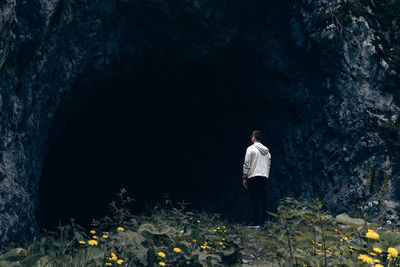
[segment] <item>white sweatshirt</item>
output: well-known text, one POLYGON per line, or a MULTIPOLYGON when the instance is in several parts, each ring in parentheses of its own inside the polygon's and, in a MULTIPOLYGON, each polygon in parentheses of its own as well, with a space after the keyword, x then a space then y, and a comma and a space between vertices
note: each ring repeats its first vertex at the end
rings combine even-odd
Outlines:
POLYGON ((248 147, 246 151, 245 158, 243 166, 243 175, 245 175, 249 178, 256 176, 263 176, 268 178, 270 170, 271 162, 271 155, 268 148, 259 142, 255 142, 254 144, 248 147))

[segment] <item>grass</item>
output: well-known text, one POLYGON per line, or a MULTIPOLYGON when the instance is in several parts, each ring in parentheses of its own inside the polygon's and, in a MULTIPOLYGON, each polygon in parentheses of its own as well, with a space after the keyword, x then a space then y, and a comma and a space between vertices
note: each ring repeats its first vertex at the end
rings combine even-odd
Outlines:
POLYGON ((85 229, 73 223, 58 227, 58 232, 49 232, 26 243, 3 248, 0 254, 0 266, 184 266, 376 266, 400 266, 400 261, 396 252, 400 249, 400 234, 396 228, 390 228, 367 222, 365 218, 352 218, 345 214, 333 217, 324 211, 322 205, 317 199, 313 200, 286 198, 282 199, 276 213, 270 213, 276 219, 266 222, 261 229, 248 229, 243 225, 230 223, 214 213, 185 211, 187 203, 174 203, 167 199, 163 202, 154 206, 150 215, 134 216, 126 206, 131 200, 122 189, 119 204, 111 203, 112 215, 94 223, 92 229, 85 229))

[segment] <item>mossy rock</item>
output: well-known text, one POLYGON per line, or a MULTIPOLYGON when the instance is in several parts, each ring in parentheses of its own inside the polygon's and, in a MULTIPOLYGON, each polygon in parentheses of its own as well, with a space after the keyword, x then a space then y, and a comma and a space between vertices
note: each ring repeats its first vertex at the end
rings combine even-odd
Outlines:
POLYGON ((336 216, 336 220, 340 223, 356 228, 360 227, 365 225, 365 221, 363 219, 359 218, 353 218, 349 217, 346 213, 343 213, 336 216))

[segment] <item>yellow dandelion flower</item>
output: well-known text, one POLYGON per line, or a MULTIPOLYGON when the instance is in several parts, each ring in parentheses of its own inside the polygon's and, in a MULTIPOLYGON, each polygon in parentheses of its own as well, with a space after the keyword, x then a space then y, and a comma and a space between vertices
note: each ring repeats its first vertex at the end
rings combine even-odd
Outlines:
POLYGON ((110 256, 114 256, 113 257, 117 255, 113 252, 109 253, 112 255, 110 256))
POLYGON ((347 240, 348 238, 347 237, 343 237, 343 240, 347 240))
POLYGON ((366 237, 370 239, 379 239, 379 234, 374 231, 370 229, 369 228, 367 234, 366 232, 366 237))
POLYGON ((181 252, 181 249, 176 247, 172 250, 175 250, 173 251, 177 253, 181 252))
POLYGON ((194 238, 193 242, 196 243, 197 242, 194 238))
POLYGON ((165 253, 160 251, 159 253, 158 251, 158 256, 162 257, 162 258, 166 256, 166 254, 165 253))
POLYGON ((97 232, 95 230, 91 230, 90 232, 91 234, 95 234, 97 232))
POLYGON ((225 244, 224 246, 223 244, 222 248, 226 248, 225 244))
POLYGON ((376 263, 379 263, 380 262, 379 259, 374 259, 375 264, 376 263))
POLYGON ((105 264, 108 266, 112 266, 112 263, 108 262, 105 264))
POLYGON ((185 230, 181 230, 180 233, 183 233, 184 231, 185 230))
POLYGON ((212 230, 215 232, 218 230, 214 229, 212 230))
POLYGON ((369 256, 365 254, 360 254, 358 257, 358 259, 360 259, 364 262, 369 264, 373 264, 374 263, 372 258, 369 256))
POLYGON ((98 242, 95 240, 89 240, 88 243, 90 245, 98 245, 98 242))
POLYGON ((122 259, 118 259, 120 260, 117 260, 117 264, 121 265, 124 261, 122 259))
POLYGON ((159 265, 164 266, 166 265, 165 262, 159 262, 159 265))
POLYGON ((110 260, 115 261, 119 260, 118 259, 116 255, 113 255, 110 259, 110 260))
POLYGON ((376 256, 377 254, 373 252, 370 252, 371 255, 376 256))
POLYGON ((93 238, 94 239, 98 239, 98 237, 94 235, 93 238))
POLYGON ((192 217, 189 217, 190 220, 192 220, 192 217))
POLYGON ((200 223, 200 220, 197 220, 197 223, 200 223))
POLYGON ((219 242, 219 245, 223 245, 223 242, 219 242))
POLYGON ((87 242, 83 241, 79 241, 80 244, 85 244, 87 242))
POLYGON ((190 264, 190 261, 186 261, 186 264, 190 264))
POLYGON ((223 238, 221 238, 221 240, 226 240, 223 238))
POLYGON ((222 226, 223 229, 227 228, 225 227, 227 226, 222 226))
POLYGON ((108 235, 103 235, 102 237, 106 239, 108 238, 108 235))
POLYGON ((222 231, 225 232, 226 232, 226 230, 222 231))
POLYGON ((117 230, 120 231, 124 231, 124 228, 122 227, 118 227, 117 230))
POLYGON ((377 264, 375 265, 373 266, 375 267, 385 267, 381 264, 377 264))
POLYGON ((372 249, 374 250, 372 251, 375 251, 377 253, 382 253, 382 250, 380 248, 376 247, 372 249))
POLYGON ((390 247, 389 247, 387 251, 388 251, 388 252, 391 256, 392 257, 398 257, 398 250, 396 248, 390 247))

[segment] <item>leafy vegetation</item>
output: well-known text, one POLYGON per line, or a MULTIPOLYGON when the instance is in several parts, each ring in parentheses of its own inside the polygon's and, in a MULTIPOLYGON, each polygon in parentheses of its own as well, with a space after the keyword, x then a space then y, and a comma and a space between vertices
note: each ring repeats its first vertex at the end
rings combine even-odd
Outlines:
POLYGON ((155 205, 150 215, 133 216, 125 205, 131 201, 123 189, 120 195, 121 204, 111 203, 113 215, 94 223, 89 232, 74 223, 58 227, 58 232, 50 232, 46 235, 34 239, 32 243, 27 244, 23 247, 9 249, 1 254, 0 266, 52 266, 56 267, 65 266, 164 266, 225 266, 238 260, 240 237, 235 229, 220 218, 218 214, 208 213, 195 213, 185 210, 186 203, 173 203, 167 198, 164 203, 155 205))
POLYGON ((305 199, 298 200, 291 198, 286 198, 281 201, 277 213, 270 213, 278 220, 274 222, 268 222, 265 226, 265 235, 264 240, 267 245, 265 251, 270 257, 272 266, 374 266, 378 267, 385 266, 398 266, 400 262, 397 255, 400 248, 400 233, 392 229, 384 229, 377 224, 368 223, 362 218, 351 218, 346 213, 333 217, 322 210, 322 203, 318 200, 309 201, 305 199))
MULTIPOLYGON (((154 206, 151 215, 134 216, 126 206, 131 200, 122 189, 120 196, 120 203, 111 203, 112 215, 93 223, 93 228, 88 231, 73 223, 58 227, 58 232, 50 232, 46 235, 36 238, 31 242, 22 246, 5 248, 0 255, 0 266, 213 266, 238 266, 241 261, 243 248, 248 244, 241 243, 244 239, 242 235, 250 230, 239 224, 230 224, 220 218, 218 214, 186 211, 186 203, 174 203, 167 198, 164 202, 154 206)), ((346 213, 333 217, 325 212, 319 200, 285 198, 281 200, 276 213, 269 213, 276 219, 266 222, 261 229, 253 229, 258 242, 261 246, 260 252, 268 261, 267 266, 399 266, 400 233, 394 228, 385 228, 366 221, 366 210, 362 209, 363 218, 351 218, 346 213)))

